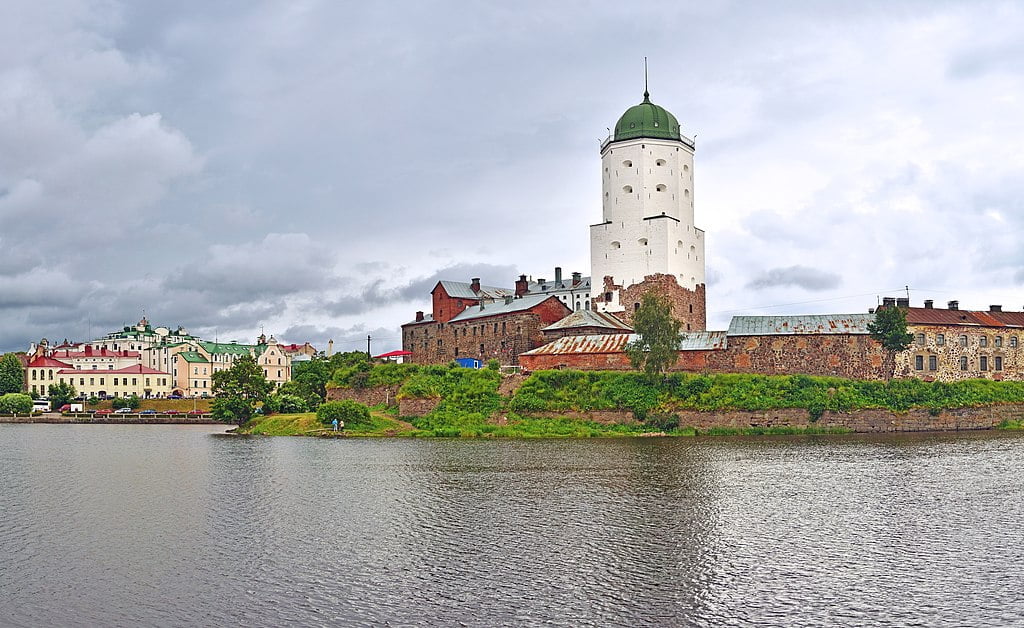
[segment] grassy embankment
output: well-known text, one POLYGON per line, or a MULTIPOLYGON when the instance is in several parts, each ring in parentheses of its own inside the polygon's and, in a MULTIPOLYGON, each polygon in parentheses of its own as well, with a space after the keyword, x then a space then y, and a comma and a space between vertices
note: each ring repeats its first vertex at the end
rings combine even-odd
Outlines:
MULTIPOLYGON (((945 409, 1024 401, 1024 383, 977 380, 950 383, 903 380, 884 382, 801 376, 769 376, 734 374, 673 374, 654 384, 637 373, 612 372, 548 371, 533 373, 510 399, 499 394, 500 375, 496 371, 447 367, 385 364, 366 369, 340 369, 332 378, 332 386, 350 387, 400 386, 398 398, 439 400, 436 408, 425 416, 399 421, 397 405, 375 407, 373 429, 345 431, 352 435, 397 435, 451 437, 587 437, 620 436, 657 432, 679 435, 698 434, 692 427, 680 426, 678 413, 684 410, 713 411, 805 408, 812 423, 807 428, 795 427, 705 430, 702 434, 754 434, 819 433, 840 431, 817 427, 813 423, 826 411, 846 411, 875 408, 904 412, 914 408, 926 408, 935 416, 945 409), (638 422, 631 424, 605 424, 577 417, 593 411, 628 411, 638 422)), ((314 414, 266 418, 246 427, 249 433, 315 434, 318 428, 314 414)), ((1010 421, 1004 427, 1020 427, 1010 421)))
MULTIPOLYGON (((140 406, 138 410, 155 409, 159 414, 168 410, 173 410, 183 414, 192 411, 194 408, 200 411, 209 412, 212 399, 206 399, 198 398, 194 399, 140 399, 140 406)), ((74 402, 83 404, 83 412, 89 412, 104 409, 112 409, 112 399, 100 400, 96 405, 91 405, 85 402, 74 402)))

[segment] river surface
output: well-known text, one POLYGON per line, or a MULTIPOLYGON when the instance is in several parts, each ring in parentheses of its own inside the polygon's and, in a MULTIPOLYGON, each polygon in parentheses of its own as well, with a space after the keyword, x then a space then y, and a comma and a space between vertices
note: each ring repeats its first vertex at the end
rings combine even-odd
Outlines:
POLYGON ((500 441, 468 440, 245 438, 212 435, 212 426, 0 425, 0 626, 266 626, 280 625, 829 626, 1003 626, 1024 624, 1024 435, 999 433, 943 435, 500 441))

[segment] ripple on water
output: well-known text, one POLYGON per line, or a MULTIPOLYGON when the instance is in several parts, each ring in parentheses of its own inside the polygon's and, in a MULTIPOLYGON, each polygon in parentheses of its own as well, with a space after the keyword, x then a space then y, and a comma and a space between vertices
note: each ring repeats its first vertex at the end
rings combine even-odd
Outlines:
POLYGON ((0 624, 21 625, 472 625, 788 625, 1010 625, 1024 615, 1018 590, 1024 571, 1019 528, 1024 501, 1015 475, 1024 458, 1024 439, 1011 435, 781 438, 512 441, 255 439, 211 438, 208 426, 0 426, 0 557, 0 624))

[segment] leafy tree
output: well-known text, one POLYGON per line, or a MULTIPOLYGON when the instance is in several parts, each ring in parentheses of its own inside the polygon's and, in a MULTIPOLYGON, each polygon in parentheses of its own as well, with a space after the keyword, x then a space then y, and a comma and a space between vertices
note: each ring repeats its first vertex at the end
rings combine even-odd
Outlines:
POLYGON ((634 369, 641 370, 652 379, 663 373, 677 361, 681 340, 680 335, 681 323, 672 317, 670 301, 652 292, 648 292, 643 295, 639 309, 634 313, 633 327, 639 338, 626 346, 626 352, 634 369))
POLYGON ((212 376, 212 388, 214 395, 218 397, 212 404, 211 412, 216 420, 235 423, 242 425, 251 418, 257 404, 264 402, 274 387, 273 383, 268 381, 252 356, 242 356, 235 361, 231 368, 216 372, 212 376))
POLYGON ((56 384, 51 384, 48 388, 48 392, 51 405, 51 409, 58 410, 62 405, 71 403, 77 395, 76 390, 72 384, 68 383, 60 383, 56 384))
POLYGON ((24 389, 24 370, 19 359, 15 353, 7 353, 0 360, 0 395, 11 393, 21 393, 24 389))
POLYGON ((324 425, 330 425, 334 419, 344 422, 347 427, 359 425, 369 425, 371 421, 371 416, 368 408, 363 404, 350 400, 325 402, 317 410, 317 417, 324 425))
POLYGON ((303 386, 307 390, 291 392, 288 394, 298 394, 305 397, 311 392, 319 396, 321 401, 326 398, 326 384, 331 379, 332 367, 330 361, 322 355, 317 355, 308 361, 294 362, 292 368, 292 381, 284 385, 293 384, 303 386))
POLYGON ((895 358, 896 354, 907 349, 913 341, 913 335, 907 331, 906 313, 903 309, 896 307, 879 307, 876 312, 874 321, 868 324, 868 329, 870 336, 881 344, 886 354, 886 379, 890 380, 895 373, 895 358))
POLYGON ((139 408, 141 404, 141 399, 136 395, 134 394, 129 397, 115 397, 111 402, 114 409, 130 408, 130 409, 135 410, 139 408))
POLYGON ((25 414, 32 412, 33 408, 33 400, 29 395, 20 393, 7 393, 0 396, 0 413, 8 414, 12 414, 16 413, 25 414))

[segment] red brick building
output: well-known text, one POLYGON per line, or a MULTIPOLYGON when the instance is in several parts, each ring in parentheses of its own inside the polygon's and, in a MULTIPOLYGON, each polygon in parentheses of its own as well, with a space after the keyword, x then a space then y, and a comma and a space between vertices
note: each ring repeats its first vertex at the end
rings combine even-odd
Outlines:
POLYGON ((526 294, 517 297, 514 290, 482 286, 475 277, 470 283, 443 281, 438 283, 431 292, 433 309, 429 316, 417 311, 416 319, 402 326, 403 350, 412 353, 406 358, 409 362, 423 364, 450 362, 457 358, 474 358, 484 361, 497 358, 502 364, 518 364, 518 356, 545 343, 542 329, 566 317, 572 312, 557 296, 550 294, 526 294))

